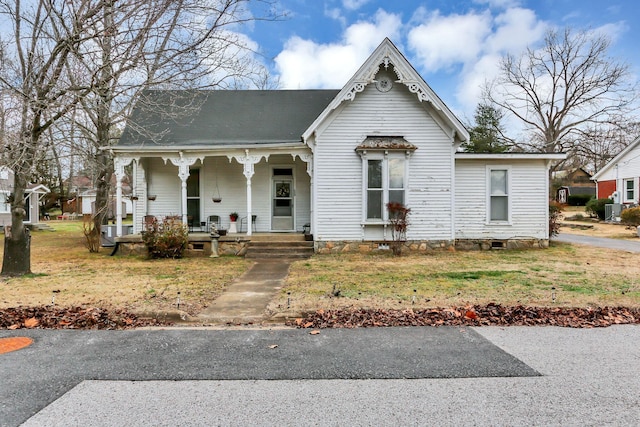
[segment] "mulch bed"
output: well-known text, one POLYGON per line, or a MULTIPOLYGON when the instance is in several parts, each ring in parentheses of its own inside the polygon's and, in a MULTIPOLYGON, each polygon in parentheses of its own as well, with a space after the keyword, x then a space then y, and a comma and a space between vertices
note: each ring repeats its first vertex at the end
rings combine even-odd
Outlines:
POLYGON ((154 319, 140 318, 133 314, 120 310, 109 311, 101 308, 91 307, 73 307, 69 308, 46 306, 22 307, 0 309, 0 329, 20 329, 24 328, 33 329, 104 329, 108 330, 129 329, 146 326, 164 326, 172 324, 154 319))
POLYGON ((304 328, 346 328, 369 327, 414 326, 441 326, 445 325, 460 326, 556 326, 578 328, 606 327, 616 324, 640 324, 640 308, 609 307, 587 308, 504 306, 497 304, 490 304, 483 306, 473 306, 449 308, 392 310, 368 309, 338 310, 321 310, 289 323, 289 325, 304 328))

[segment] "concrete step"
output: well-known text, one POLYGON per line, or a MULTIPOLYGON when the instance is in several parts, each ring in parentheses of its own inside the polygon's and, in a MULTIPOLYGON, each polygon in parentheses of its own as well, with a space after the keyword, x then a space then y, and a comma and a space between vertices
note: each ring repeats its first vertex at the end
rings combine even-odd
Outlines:
POLYGON ((32 224, 31 227, 33 230, 44 231, 55 231, 55 229, 49 225, 45 223, 38 223, 36 224, 32 224))
POLYGON ((251 240, 249 246, 253 248, 285 247, 290 248, 302 248, 307 247, 314 248, 314 242, 310 241, 255 241, 251 240))
POLYGON ((248 245, 245 257, 254 259, 259 258, 265 259, 268 258, 288 258, 303 259, 311 257, 314 252, 314 247, 313 242, 305 241, 279 241, 271 242, 261 241, 257 242, 251 241, 248 245))

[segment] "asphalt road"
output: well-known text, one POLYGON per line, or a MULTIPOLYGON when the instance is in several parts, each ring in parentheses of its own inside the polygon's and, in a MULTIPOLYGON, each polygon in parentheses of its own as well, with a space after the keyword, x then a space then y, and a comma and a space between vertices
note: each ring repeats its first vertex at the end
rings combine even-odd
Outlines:
POLYGON ((275 425, 634 425, 640 417, 640 326, 620 326, 603 329, 513 328, 382 328, 347 330, 321 330, 319 335, 310 335, 308 330, 203 330, 61 331, 44 330, 0 331, 0 336, 29 336, 35 340, 33 346, 0 356, 0 425, 50 426, 275 425))

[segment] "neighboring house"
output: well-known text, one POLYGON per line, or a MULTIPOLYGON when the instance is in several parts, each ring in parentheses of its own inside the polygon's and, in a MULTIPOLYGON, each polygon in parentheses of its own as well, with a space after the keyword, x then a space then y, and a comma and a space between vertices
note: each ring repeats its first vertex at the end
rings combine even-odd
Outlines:
MULTIPOLYGON (((8 198, 13 193, 14 183, 14 173, 6 167, 0 166, 0 226, 11 225, 11 208, 8 198)), ((25 190, 25 208, 26 214, 24 219, 24 223, 29 224, 35 224, 39 222, 40 212, 40 200, 51 191, 45 186, 41 184, 28 184, 25 190)))
POLYGON ((612 198, 615 203, 630 205, 639 203, 640 152, 640 138, 639 136, 591 178, 596 181, 598 198, 612 198))
MULTIPOLYGON (((83 215, 91 216, 95 214, 96 189, 90 189, 92 190, 87 190, 79 194, 78 197, 80 199, 81 213, 83 215)), ((133 203, 130 196, 128 195, 122 198, 123 207, 121 212, 126 216, 133 213, 133 203)), ((116 197, 114 195, 110 197, 107 218, 115 218, 116 212, 115 203, 116 205, 116 197)))
POLYGON ((563 170, 552 172, 552 178, 554 186, 558 188, 557 198, 560 203, 567 203, 568 196, 588 196, 595 197, 596 193, 596 185, 591 179, 592 175, 583 168, 578 168, 571 170, 563 170))
POLYGON ((133 192, 141 197, 134 203, 134 233, 142 229, 144 216, 180 215, 185 223, 206 224, 209 215, 219 215, 224 229, 229 227, 229 213, 236 212, 246 219, 243 229, 249 236, 254 232, 300 232, 309 223, 317 251, 368 250, 384 247, 393 238, 385 203, 392 201, 402 202, 412 209, 407 234, 408 244, 415 250, 456 246, 464 248, 532 246, 545 247, 548 243, 549 164, 564 158, 564 154, 474 154, 457 152, 461 144, 470 138, 465 128, 389 39, 385 39, 341 90, 213 91, 148 91, 145 96, 150 108, 137 106, 118 144, 113 147, 118 199, 122 199, 121 183, 128 165, 133 164, 133 192), (180 102, 191 105, 189 117, 179 118, 162 111, 160 106, 180 102))

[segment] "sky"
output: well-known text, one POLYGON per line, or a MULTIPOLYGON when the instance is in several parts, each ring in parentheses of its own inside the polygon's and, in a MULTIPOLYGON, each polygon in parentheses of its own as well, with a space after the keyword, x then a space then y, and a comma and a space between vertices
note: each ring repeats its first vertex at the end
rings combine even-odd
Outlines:
POLYGON ((638 46, 640 39, 640 2, 636 0, 458 0, 278 0, 279 7, 287 16, 276 22, 257 22, 245 33, 260 53, 271 74, 278 78, 282 89, 298 89, 341 88, 385 37, 389 37, 454 113, 464 120, 471 118, 480 99, 481 85, 496 76, 500 58, 507 53, 518 55, 528 47, 539 45, 547 29, 568 27, 598 31, 609 36, 613 42, 609 53, 617 60, 628 63, 634 76, 640 75, 640 57, 638 46))

